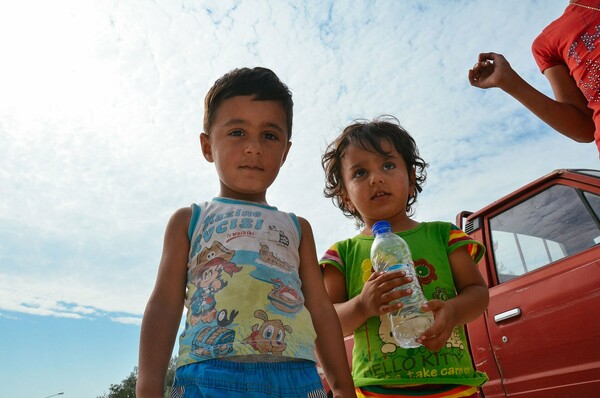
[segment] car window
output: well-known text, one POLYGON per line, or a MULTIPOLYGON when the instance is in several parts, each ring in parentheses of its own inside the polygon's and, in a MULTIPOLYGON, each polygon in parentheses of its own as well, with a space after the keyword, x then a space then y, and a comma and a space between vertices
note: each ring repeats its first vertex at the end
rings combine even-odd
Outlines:
POLYGON ((581 192, 572 187, 556 184, 510 209, 490 219, 491 234, 493 245, 492 249, 500 283, 532 271, 565 257, 573 255, 600 243, 600 197, 590 192, 581 192))

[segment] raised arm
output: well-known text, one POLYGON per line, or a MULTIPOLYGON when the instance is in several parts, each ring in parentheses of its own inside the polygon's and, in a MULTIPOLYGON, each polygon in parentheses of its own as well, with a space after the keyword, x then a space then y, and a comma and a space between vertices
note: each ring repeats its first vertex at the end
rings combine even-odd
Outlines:
POLYGON ((595 127, 592 116, 592 110, 587 107, 587 100, 574 81, 565 65, 559 65, 545 69, 544 74, 550 83, 556 100, 545 95, 533 87, 514 71, 506 59, 501 54, 491 53, 480 53, 477 64, 469 70, 468 77, 471 85, 485 89, 493 87, 498 87, 513 97, 548 125, 562 134, 578 142, 593 142, 595 127))
POLYGON ((299 218, 302 234, 300 249, 300 276, 302 283, 302 289, 305 299, 305 304, 310 313, 317 336, 316 343, 316 349, 319 360, 323 368, 328 382, 335 397, 356 397, 348 363, 342 333, 337 315, 324 287, 322 277, 317 260, 313 234, 310 225, 305 219, 299 218))
POLYGON ((138 398, 164 398, 164 383, 169 361, 172 353, 177 332, 181 319, 185 297, 187 261, 189 249, 189 243, 187 232, 191 215, 191 208, 183 208, 174 213, 167 226, 164 239, 163 250, 155 285, 148 302, 144 313, 141 330, 139 356, 138 375, 136 393, 138 398))

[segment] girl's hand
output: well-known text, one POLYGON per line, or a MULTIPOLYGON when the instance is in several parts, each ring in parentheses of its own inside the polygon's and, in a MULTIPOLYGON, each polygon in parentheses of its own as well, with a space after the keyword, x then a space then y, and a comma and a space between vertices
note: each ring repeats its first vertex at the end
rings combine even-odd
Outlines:
POLYGON ((499 87, 501 88, 516 74, 503 55, 494 53, 483 53, 479 55, 478 61, 468 73, 468 78, 471 85, 480 88, 485 89, 493 87, 499 87))
POLYGON ((429 350, 435 353, 445 346, 453 331, 457 324, 456 321, 455 308, 451 301, 431 300, 424 306, 425 309, 433 312, 434 318, 434 322, 432 326, 423 332, 422 336, 417 341, 419 342, 429 350))
POLYGON ((410 282, 412 278, 406 277, 404 271, 383 273, 381 272, 373 272, 365 284, 359 297, 361 310, 367 318, 391 312, 403 307, 401 303, 389 304, 402 297, 412 295, 412 289, 400 289, 394 292, 394 289, 410 282))

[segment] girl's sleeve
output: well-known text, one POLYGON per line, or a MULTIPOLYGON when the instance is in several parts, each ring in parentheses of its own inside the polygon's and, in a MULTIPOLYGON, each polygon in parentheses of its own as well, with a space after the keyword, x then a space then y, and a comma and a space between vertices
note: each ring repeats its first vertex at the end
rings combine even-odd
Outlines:
POLYGON ((342 258, 339 251, 338 244, 336 243, 329 248, 321 258, 319 261, 321 268, 324 268, 329 265, 333 265, 335 267, 343 273, 344 273, 344 264, 342 258))
POLYGON ((448 254, 449 254, 458 248, 466 245, 469 253, 475 262, 478 263, 485 253, 485 246, 481 243, 473 239, 463 231, 455 225, 451 224, 450 232, 448 242, 447 250, 448 254))

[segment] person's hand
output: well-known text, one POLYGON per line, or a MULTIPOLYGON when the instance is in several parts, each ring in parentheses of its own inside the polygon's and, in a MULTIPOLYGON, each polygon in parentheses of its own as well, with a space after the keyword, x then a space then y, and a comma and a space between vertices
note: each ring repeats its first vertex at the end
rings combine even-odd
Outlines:
POLYGON ((434 323, 426 330, 422 334, 417 340, 419 342, 429 350, 433 352, 437 352, 444 347, 451 335, 456 325, 455 318, 455 309, 451 301, 431 300, 424 305, 424 309, 432 312, 434 316, 434 323))
POLYGON ((367 317, 376 316, 394 311, 402 307, 402 303, 389 304, 402 297, 411 295, 413 290, 409 288, 394 290, 394 289, 410 282, 412 278, 406 277, 404 271, 397 271, 395 272, 373 272, 366 282, 360 295, 360 302, 363 312, 367 317))
POLYGON ((491 53, 481 53, 479 56, 478 61, 468 73, 468 77, 469 81, 472 86, 484 89, 495 87, 502 87, 506 82, 510 80, 515 73, 510 65, 503 55, 489 52, 491 53))

